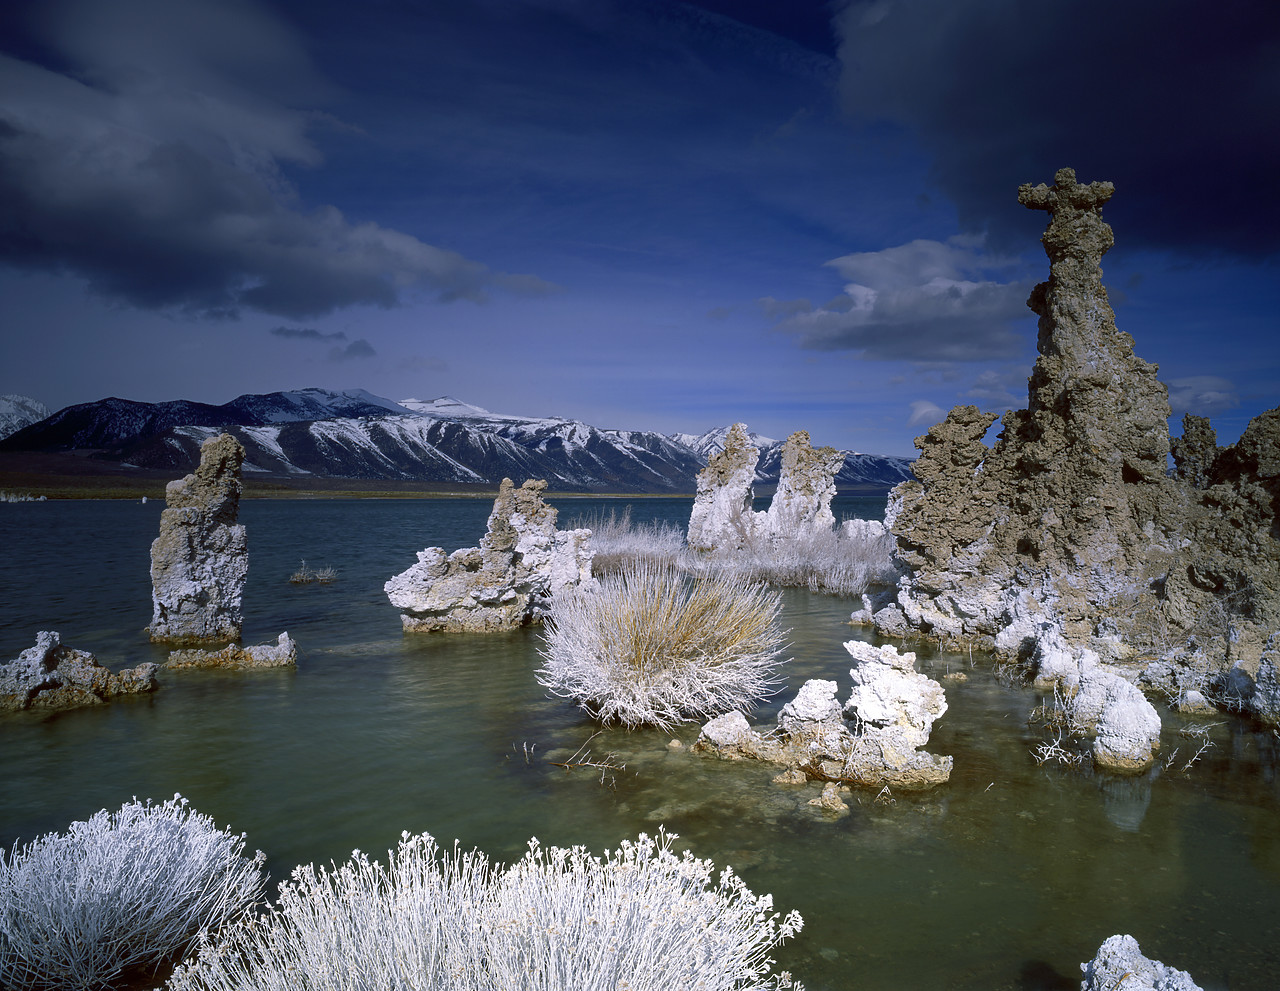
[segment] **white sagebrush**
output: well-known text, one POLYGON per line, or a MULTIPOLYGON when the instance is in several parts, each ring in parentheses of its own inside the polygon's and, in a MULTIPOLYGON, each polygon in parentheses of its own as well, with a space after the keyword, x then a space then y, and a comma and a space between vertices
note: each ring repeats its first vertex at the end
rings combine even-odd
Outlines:
POLYGON ((51 833, 0 855, 0 986, 9 991, 110 988, 126 971, 158 967, 186 949, 198 935, 239 917, 262 895, 262 854, 252 859, 243 856, 244 837, 216 829, 212 819, 188 808, 187 800, 177 795, 160 805, 132 801, 113 814, 103 810, 86 821, 73 822, 65 834, 51 833))
POLYGON ((801 929, 803 920, 794 912, 780 920, 768 895, 757 897, 727 868, 714 882, 711 862, 671 852, 672 833, 641 837, 597 858, 581 847, 544 849, 533 839, 523 860, 506 869, 491 864, 481 851, 442 853, 432 836, 405 834, 385 867, 357 851, 348 863, 332 869, 301 867, 281 887, 281 898, 266 916, 231 927, 173 973, 168 991, 370 991, 671 991, 676 988, 712 991, 766 991, 794 987, 788 974, 772 974, 772 947, 801 929))
POLYGON ((575 701, 606 723, 669 727, 681 721, 751 708, 778 685, 776 675, 787 634, 779 627, 780 595, 757 582, 746 582, 724 571, 688 576, 669 563, 641 561, 601 580, 596 590, 573 590, 556 598, 545 621, 542 667, 536 672, 538 682, 554 694, 575 701))

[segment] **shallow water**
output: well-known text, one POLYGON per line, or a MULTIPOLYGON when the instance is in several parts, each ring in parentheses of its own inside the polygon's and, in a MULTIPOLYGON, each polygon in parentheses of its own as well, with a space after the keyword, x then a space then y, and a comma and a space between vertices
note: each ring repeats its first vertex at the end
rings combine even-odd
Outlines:
MULTIPOLYGON (((1111 933, 1131 932, 1147 954, 1190 972, 1206 988, 1271 989, 1280 955, 1280 793, 1276 737, 1225 717, 1210 721, 1214 747, 1184 772, 1196 744, 1176 733, 1183 722, 1166 711, 1164 752, 1180 758, 1140 779, 1120 779, 1034 762, 1029 752, 1040 738, 1025 724, 1036 695, 997 679, 987 659, 919 649, 919 666, 935 677, 964 671, 967 681, 944 680, 950 711, 936 724, 930 750, 955 756, 954 779, 941 789, 917 795, 858 792, 838 819, 806 804, 820 789, 773 785, 774 767, 713 761, 667 747, 673 735, 690 744, 698 730, 601 732, 567 702, 547 698, 534 680, 540 637, 536 629, 489 636, 405 635, 380 586, 427 545, 474 545, 483 533, 488 500, 245 502, 251 563, 246 596, 245 642, 265 642, 286 628, 301 644, 297 671, 166 674, 156 695, 53 716, 22 714, 0 721, 0 841, 7 846, 139 796, 162 799, 177 792, 266 852, 272 874, 282 878, 295 863, 345 858, 353 848, 383 852, 408 828, 514 860, 534 834, 545 844, 606 846, 663 824, 699 855, 733 866, 756 892, 772 892, 779 910, 799 909, 807 925, 778 956, 813 991, 826 989, 1079 987, 1079 967, 1111 933), (333 585, 293 586, 286 581, 302 560, 340 572, 333 585)), ((0 505, 0 658, 13 658, 48 627, 113 667, 164 656, 145 641, 150 612, 148 549, 158 526, 161 503, 52 503, 0 505)), ((834 678, 847 694, 848 640, 848 602, 788 590, 784 609, 793 644, 786 691, 754 716, 764 723, 807 677, 834 678)), ((687 521, 689 500, 646 499, 633 502, 633 520, 687 521)), ((560 502, 562 524, 618 503, 576 499, 560 502)), ((837 514, 876 516, 883 502, 837 505, 837 514)))

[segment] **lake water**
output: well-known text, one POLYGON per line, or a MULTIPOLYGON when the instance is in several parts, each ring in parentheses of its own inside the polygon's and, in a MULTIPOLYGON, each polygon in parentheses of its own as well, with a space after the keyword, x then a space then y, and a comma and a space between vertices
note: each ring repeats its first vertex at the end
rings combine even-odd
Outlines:
MULTIPOLYGON (((1132 933, 1148 955, 1189 971, 1204 988, 1274 989, 1280 956, 1280 795, 1276 736, 1226 716, 1208 721, 1213 748, 1184 772, 1196 743, 1177 734, 1184 722, 1164 709, 1164 752, 1179 758, 1139 779, 1119 779, 1032 760, 1039 735, 1026 725, 1036 694, 997 679, 987 658, 918 649, 920 668, 935 677, 964 670, 967 681, 944 681, 950 710, 935 726, 929 750, 956 758, 952 782, 934 791, 876 802, 874 792, 854 793, 849 814, 836 818, 806 804, 820 789, 773 785, 773 767, 710 760, 666 746, 674 735, 689 745, 698 730, 601 732, 568 702, 547 698, 534 679, 541 634, 535 629, 488 636, 405 635, 380 586, 425 547, 477 544, 491 504, 488 500, 245 501, 251 564, 245 596, 245 642, 265 642, 287 629, 301 647, 296 671, 163 673, 155 695, 52 716, 21 714, 0 720, 0 843, 9 846, 137 797, 167 798, 176 792, 265 852, 272 875, 283 878, 296 863, 345 859, 353 848, 384 852, 406 829, 516 860, 529 839, 601 849, 664 824, 697 854, 734 867, 757 893, 772 892, 779 910, 799 909, 807 925, 778 958, 813 991, 828 989, 1039 989, 1079 987, 1079 966, 1112 933, 1132 933), (302 561, 340 572, 333 585, 291 585, 287 579, 302 561), (597 760, 612 752, 616 770, 557 767, 582 746, 597 760)), ((0 505, 0 658, 11 659, 49 628, 114 668, 164 657, 143 632, 150 619, 149 546, 157 531, 162 503, 51 502, 0 505)), ((806 678, 835 678, 847 696, 849 660, 841 641, 870 635, 847 626, 851 602, 786 591, 784 618, 793 642, 786 691, 752 718, 766 723, 806 678)), ((632 520, 688 521, 688 499, 635 499, 632 520)), ((561 524, 625 502, 560 500, 561 524)), ((884 501, 838 503, 836 514, 878 516, 884 501)))

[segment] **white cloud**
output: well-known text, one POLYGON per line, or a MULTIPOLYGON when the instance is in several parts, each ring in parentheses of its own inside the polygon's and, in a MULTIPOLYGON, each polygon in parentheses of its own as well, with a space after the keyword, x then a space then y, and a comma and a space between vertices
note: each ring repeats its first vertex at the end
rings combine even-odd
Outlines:
POLYGON ((1013 321, 1031 317, 1024 303, 1031 285, 1025 281, 1000 281, 998 276, 1016 266, 1015 260, 983 253, 980 239, 958 235, 945 242, 918 240, 876 252, 862 252, 843 256, 826 263, 848 280, 842 293, 825 306, 785 314, 769 296, 775 315, 784 317, 778 327, 798 336, 803 347, 821 350, 855 350, 870 359, 943 362, 975 361, 1014 356, 1025 349, 1025 340, 1012 329, 1013 321))
POLYGON ((922 425, 932 426, 946 418, 947 412, 931 401, 925 400, 917 400, 910 403, 912 412, 907 421, 908 427, 914 427, 922 425))
POLYGON ((1235 385, 1228 379, 1215 376, 1192 376, 1172 379, 1167 382, 1170 404, 1174 413, 1191 413, 1204 416, 1216 414, 1239 406, 1240 402, 1235 385))

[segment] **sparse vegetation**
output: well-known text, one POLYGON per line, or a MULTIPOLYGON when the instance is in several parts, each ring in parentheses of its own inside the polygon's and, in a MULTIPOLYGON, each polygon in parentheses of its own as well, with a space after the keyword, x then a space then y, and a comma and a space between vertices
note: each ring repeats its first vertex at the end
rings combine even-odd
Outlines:
POLYGON ((596 591, 573 591, 556 598, 547 621, 538 682, 556 695, 574 700, 606 723, 668 727, 689 718, 701 718, 750 707, 771 691, 786 637, 778 622, 782 602, 778 593, 725 571, 688 575, 669 562, 641 561, 617 573, 604 577, 596 591))
POLYGON ((301 563, 300 568, 290 576, 289 581, 294 584, 309 584, 313 583, 328 584, 336 580, 338 573, 335 568, 328 566, 315 570, 310 570, 305 559, 301 563))
POLYGON ((575 521, 574 525, 592 528, 593 572, 598 576, 610 575, 642 562, 665 563, 687 572, 727 572, 741 581, 765 582, 774 585, 806 588, 818 593, 855 597, 877 585, 891 585, 898 580, 892 557, 895 541, 891 535, 874 536, 837 529, 808 534, 795 539, 771 539, 753 534, 742 534, 742 550, 721 550, 700 556, 686 546, 683 531, 669 523, 632 524, 630 506, 620 514, 614 511, 575 521))
POLYGON ((771 949, 803 927, 797 912, 780 919, 768 895, 757 897, 727 868, 714 882, 712 862, 672 852, 673 834, 645 835, 597 858, 581 847, 544 849, 533 839, 525 856, 506 870, 494 865, 481 852, 441 851, 432 836, 405 834, 385 867, 358 851, 342 867, 298 867, 267 915, 236 926, 176 970, 169 984, 170 991, 292 991, 299 988, 352 991, 374 988, 529 991, 668 991, 675 988, 702 988, 711 991, 759 991, 797 987, 786 973, 772 974, 771 949))
POLYGON ((132 801, 111 815, 104 810, 85 821, 72 823, 66 834, 49 834, 0 856, 0 986, 10 991, 59 991, 63 989, 110 989, 132 975, 142 977, 184 952, 199 934, 213 930, 241 916, 262 894, 261 854, 252 859, 243 856, 244 837, 216 829, 213 820, 190 809, 185 799, 177 795, 159 806, 132 801))

